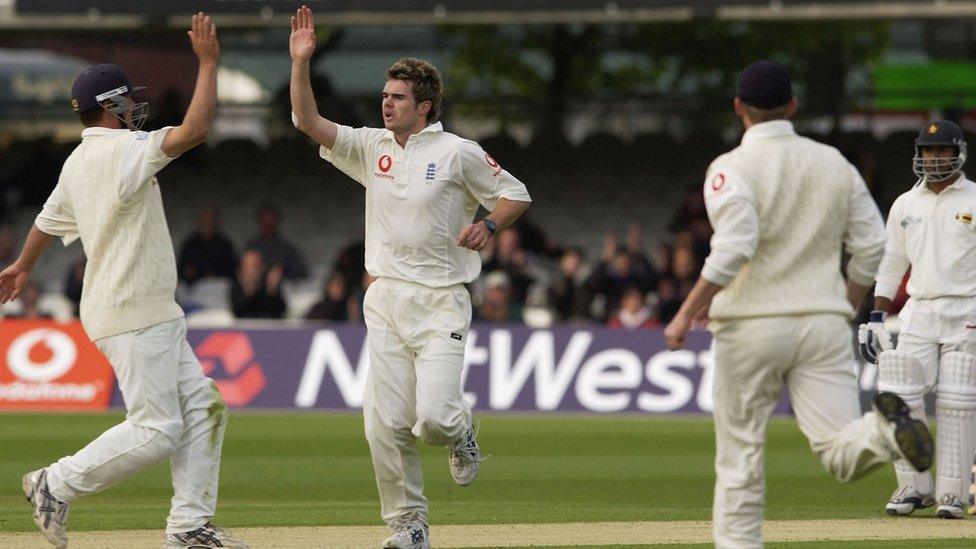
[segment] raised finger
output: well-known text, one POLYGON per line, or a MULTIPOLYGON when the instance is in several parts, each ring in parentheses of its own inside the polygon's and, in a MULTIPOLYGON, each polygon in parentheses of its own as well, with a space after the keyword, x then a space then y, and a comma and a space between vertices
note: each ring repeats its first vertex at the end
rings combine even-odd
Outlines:
POLYGON ((291 19, 291 28, 292 32, 296 31, 297 29, 297 21, 296 16, 292 16, 291 19))
POLYGON ((308 28, 308 20, 306 12, 308 7, 302 6, 299 11, 300 19, 300 28, 308 28))
POLYGON ((305 10, 307 14, 308 27, 310 28, 314 28, 314 16, 312 10, 306 6, 305 10))

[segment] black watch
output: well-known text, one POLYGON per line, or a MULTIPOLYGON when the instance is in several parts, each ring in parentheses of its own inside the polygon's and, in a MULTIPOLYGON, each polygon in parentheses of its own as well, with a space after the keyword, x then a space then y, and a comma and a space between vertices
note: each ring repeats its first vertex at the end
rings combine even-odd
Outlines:
POLYGON ((493 236, 496 231, 497 226, 495 222, 486 217, 481 220, 486 226, 489 232, 489 234, 493 236))

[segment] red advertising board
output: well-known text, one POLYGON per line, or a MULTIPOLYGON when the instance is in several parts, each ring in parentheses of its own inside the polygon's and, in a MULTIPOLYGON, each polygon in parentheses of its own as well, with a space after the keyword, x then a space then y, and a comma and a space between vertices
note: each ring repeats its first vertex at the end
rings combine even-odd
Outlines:
POLYGON ((80 323, 57 323, 49 321, 0 320, 0 410, 99 410, 108 408, 114 386, 113 373, 109 363, 88 338, 80 323))

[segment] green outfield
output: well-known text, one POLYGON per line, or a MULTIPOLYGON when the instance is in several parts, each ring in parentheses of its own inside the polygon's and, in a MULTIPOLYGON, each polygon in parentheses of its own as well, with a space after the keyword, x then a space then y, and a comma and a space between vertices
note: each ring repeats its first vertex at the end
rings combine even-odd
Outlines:
MULTIPOLYGON (((475 485, 463 489, 454 485, 448 473, 446 449, 423 448, 426 486, 433 524, 488 524, 667 521, 704 521, 709 520, 713 479, 712 423, 706 418, 673 418, 483 415, 479 438, 484 453, 490 454, 475 485)), ((230 527, 378 525, 378 501, 359 414, 265 414, 234 412, 225 439, 217 522, 230 527)), ((852 485, 837 484, 820 467, 792 420, 775 420, 770 427, 767 450, 767 519, 886 519, 880 509, 894 486, 890 466, 852 485)), ((75 450, 121 419, 119 414, 85 415, 36 415, 0 414, 0 532, 25 532, 34 529, 20 489, 20 475, 75 450)), ((70 531, 162 529, 171 493, 168 465, 163 464, 101 494, 81 500, 71 508, 70 531)), ((913 547, 973 546, 973 539, 912 542, 913 547)), ((912 517, 916 529, 937 532, 945 521, 912 517)), ((892 546, 890 542, 864 542, 863 547, 892 546)))

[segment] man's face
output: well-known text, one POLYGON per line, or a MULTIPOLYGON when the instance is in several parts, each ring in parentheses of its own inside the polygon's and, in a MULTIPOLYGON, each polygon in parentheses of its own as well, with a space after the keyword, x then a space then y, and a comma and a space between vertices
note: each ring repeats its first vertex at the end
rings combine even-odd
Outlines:
POLYGON ((922 166, 925 173, 932 176, 937 179, 944 178, 945 174, 952 171, 951 160, 956 157, 956 151, 954 147, 946 146, 921 147, 922 166))
POLYGON ((412 84, 406 80, 392 79, 386 82, 382 94, 382 111, 385 128, 396 133, 408 131, 416 126, 419 120, 426 117, 426 112, 422 112, 424 105, 429 105, 426 101, 418 105, 413 96, 412 84))

